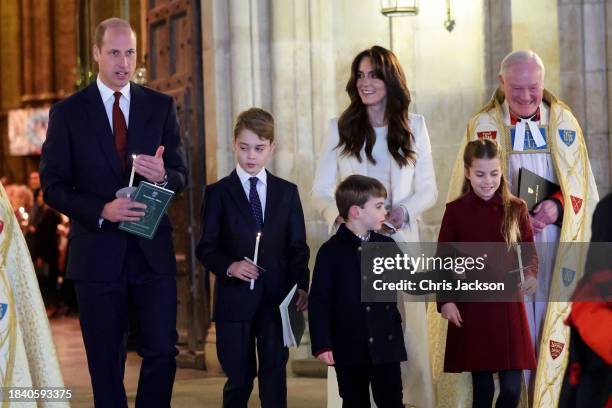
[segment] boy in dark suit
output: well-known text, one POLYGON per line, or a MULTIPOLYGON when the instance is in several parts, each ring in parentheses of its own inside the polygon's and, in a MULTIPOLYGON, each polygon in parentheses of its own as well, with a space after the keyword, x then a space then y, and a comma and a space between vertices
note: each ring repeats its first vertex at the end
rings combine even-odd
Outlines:
POLYGON ((286 370, 288 351, 283 342, 282 325, 278 306, 294 285, 298 286, 298 310, 307 309, 309 276, 308 264, 309 250, 306 242, 304 217, 297 186, 266 171, 265 166, 275 149, 273 116, 260 108, 251 108, 238 116, 234 129, 234 148, 238 165, 230 175, 207 187, 202 208, 202 236, 197 249, 198 257, 205 267, 216 275, 216 288, 213 318, 216 322, 217 350, 220 363, 228 378, 223 391, 223 407, 246 407, 252 390, 254 379, 258 371, 260 399, 263 407, 287 407, 286 370), (261 269, 245 259, 246 256, 254 261, 261 269), (256 349, 259 368, 257 372, 256 349))
POLYGON ((309 323, 313 355, 326 364, 335 366, 340 394, 344 407, 370 407, 369 388, 371 384, 374 401, 378 407, 390 408, 403 407, 400 362, 407 359, 401 324, 401 316, 395 303, 361 303, 361 246, 363 242, 394 242, 391 238, 373 232, 381 229, 387 212, 384 203, 387 194, 383 185, 377 179, 353 174, 338 185, 335 197, 340 216, 346 221, 330 239, 322 245, 317 255, 309 301, 309 323))

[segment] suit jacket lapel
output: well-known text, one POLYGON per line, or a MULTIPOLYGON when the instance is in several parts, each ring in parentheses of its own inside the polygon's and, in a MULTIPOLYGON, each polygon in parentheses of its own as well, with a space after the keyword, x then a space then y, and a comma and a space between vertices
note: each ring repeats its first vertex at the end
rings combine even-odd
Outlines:
POLYGON ((115 147, 113 134, 108 119, 101 96, 97 87, 96 81, 88 86, 85 96, 86 102, 86 110, 90 120, 91 127, 96 135, 101 149, 113 170, 119 178, 123 178, 124 172, 117 153, 115 147))
POLYGON ((127 146, 128 162, 130 162, 129 158, 133 154, 143 154, 154 155, 157 146, 150 146, 146 143, 151 139, 146 137, 146 124, 147 120, 146 97, 141 87, 131 82, 130 89, 130 104, 128 130, 128 141, 127 146))
POLYGON ((256 232, 260 230, 255 219, 249 202, 239 178, 235 170, 230 174, 230 193, 239 209, 240 214, 244 214, 241 218, 247 221, 248 226, 251 230, 256 232))
POLYGON ((267 176, 266 199, 266 205, 264 219, 264 226, 263 230, 264 234, 269 234, 274 227, 273 223, 269 221, 273 215, 270 214, 275 214, 280 203, 281 199, 281 195, 280 186, 276 177, 266 170, 267 176))

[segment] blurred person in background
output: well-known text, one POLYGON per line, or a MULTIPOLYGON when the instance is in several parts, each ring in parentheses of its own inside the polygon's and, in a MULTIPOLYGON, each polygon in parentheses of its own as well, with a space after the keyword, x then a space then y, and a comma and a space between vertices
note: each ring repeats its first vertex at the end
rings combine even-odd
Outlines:
POLYGON ((61 285, 59 281, 60 276, 59 251, 59 233, 58 228, 62 222, 62 218, 60 214, 45 203, 42 196, 42 191, 39 187, 37 191, 36 201, 38 208, 30 220, 27 234, 32 258, 36 267, 39 272, 39 282, 47 310, 48 317, 53 317, 56 313, 60 304, 59 291, 61 285))

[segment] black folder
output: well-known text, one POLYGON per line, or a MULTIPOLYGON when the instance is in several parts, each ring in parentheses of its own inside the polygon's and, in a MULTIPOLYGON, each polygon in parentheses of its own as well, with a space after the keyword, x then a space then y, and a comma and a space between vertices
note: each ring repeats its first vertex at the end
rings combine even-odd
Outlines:
POLYGON ((519 192, 518 196, 526 202, 530 212, 532 212, 536 205, 548 198, 561 189, 558 185, 524 168, 520 168, 518 182, 519 188, 519 192))

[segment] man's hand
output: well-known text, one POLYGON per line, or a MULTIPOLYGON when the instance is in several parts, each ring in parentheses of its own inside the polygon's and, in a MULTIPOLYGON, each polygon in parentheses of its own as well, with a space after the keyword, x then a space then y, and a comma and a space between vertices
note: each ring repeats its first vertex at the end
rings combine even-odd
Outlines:
POLYGON ((134 160, 134 167, 136 172, 147 179, 147 181, 154 183, 163 183, 166 173, 162 156, 164 151, 164 146, 159 146, 154 156, 139 154, 134 160))
POLYGON ((335 365, 335 364, 332 351, 325 351, 316 356, 318 357, 317 358, 324 363, 329 366, 331 366, 335 365))
POLYGON ((553 200, 544 200, 534 208, 534 214, 530 216, 531 221, 534 234, 540 233, 547 225, 555 223, 557 220, 559 215, 557 205, 553 200))
POLYGON ((532 276, 528 276, 522 284, 520 282, 518 285, 521 292, 526 295, 530 295, 534 294, 537 288, 537 279, 532 276))
POLYGON ((237 261, 232 263, 229 268, 228 273, 231 276, 240 279, 244 281, 249 281, 252 279, 257 279, 259 275, 258 268, 252 264, 248 262, 243 260, 244 261, 237 261))
POLYGON ((130 221, 139 221, 145 214, 144 210, 147 206, 142 203, 132 201, 128 198, 116 198, 116 199, 105 204, 102 212, 101 217, 111 222, 130 221))
POLYGON ((450 302, 444 304, 441 309, 442 317, 448 320, 454 324, 458 327, 462 327, 461 322, 462 324, 462 319, 460 315, 459 311, 455 303, 450 302))
POLYGON ((308 306, 308 293, 302 289, 297 289, 298 295, 298 300, 297 298, 296 306, 298 311, 303 311, 307 310, 308 306))
POLYGON ((390 210, 385 219, 390 223, 397 229, 401 229, 404 224, 406 219, 406 215, 405 211, 403 207, 397 207, 390 210))

